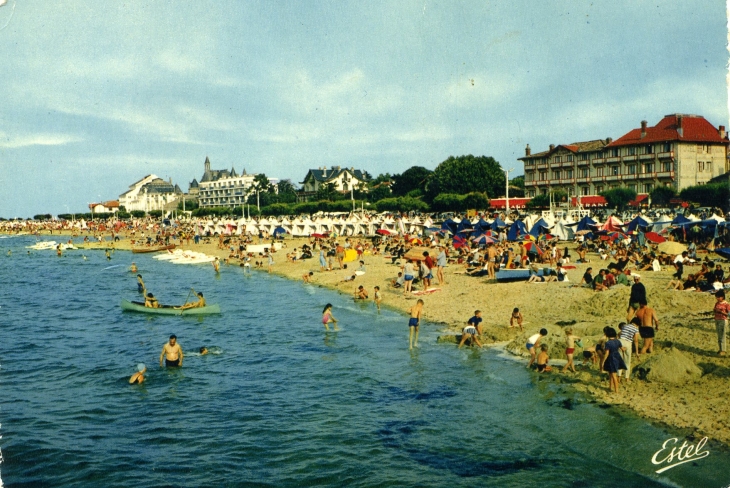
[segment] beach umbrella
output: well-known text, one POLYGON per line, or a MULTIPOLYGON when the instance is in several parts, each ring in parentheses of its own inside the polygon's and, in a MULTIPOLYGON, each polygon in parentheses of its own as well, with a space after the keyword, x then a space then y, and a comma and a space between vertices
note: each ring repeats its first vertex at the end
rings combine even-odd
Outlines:
POLYGON ((538 246, 536 242, 530 240, 526 240, 523 244, 525 248, 529 252, 535 252, 538 254, 542 254, 543 250, 538 246))
POLYGON ((391 235, 392 233, 392 232, 386 229, 378 229, 377 231, 376 229, 376 234, 383 235, 391 235))
POLYGON ((496 240, 484 234, 482 234, 472 239, 475 244, 484 244, 484 245, 497 242, 496 241, 496 240))
POLYGON ((465 239, 459 236, 454 236, 453 241, 453 246, 456 250, 457 249, 466 245, 467 244, 465 239))
POLYGON ((680 254, 688 248, 683 244, 678 242, 670 241, 666 241, 658 244, 658 250, 667 254, 675 255, 680 254))
POLYGON ((655 232, 649 232, 645 233, 645 238, 649 241, 653 243, 659 244, 664 242, 667 240, 666 239, 655 232))

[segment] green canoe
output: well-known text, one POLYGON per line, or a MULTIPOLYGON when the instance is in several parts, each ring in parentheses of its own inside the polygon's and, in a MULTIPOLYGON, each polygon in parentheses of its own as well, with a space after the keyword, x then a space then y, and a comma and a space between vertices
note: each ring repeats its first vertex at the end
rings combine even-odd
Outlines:
POLYGON ((139 312, 151 314, 168 315, 197 315, 220 314, 220 307, 218 304, 197 308, 191 308, 184 310, 175 309, 173 306, 163 306, 156 308, 145 307, 143 302, 132 302, 123 299, 121 303, 122 310, 139 312))

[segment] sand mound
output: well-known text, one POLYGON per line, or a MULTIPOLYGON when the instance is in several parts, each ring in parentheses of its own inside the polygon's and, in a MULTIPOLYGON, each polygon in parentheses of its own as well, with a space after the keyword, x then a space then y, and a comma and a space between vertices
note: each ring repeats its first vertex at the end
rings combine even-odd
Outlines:
POLYGON ((699 379, 702 375, 702 370, 688 357, 675 348, 670 348, 665 350, 641 364, 637 371, 640 375, 645 377, 648 381, 676 384, 681 384, 699 379))

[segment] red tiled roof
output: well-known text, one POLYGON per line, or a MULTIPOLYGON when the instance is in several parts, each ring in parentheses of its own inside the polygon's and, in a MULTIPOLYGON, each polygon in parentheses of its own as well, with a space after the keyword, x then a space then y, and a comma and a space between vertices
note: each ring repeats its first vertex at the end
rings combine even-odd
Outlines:
MULTIPOLYGON (((525 208, 527 204, 531 199, 529 198, 510 198, 509 201, 510 208, 525 208)), ((506 208, 506 198, 499 198, 490 200, 490 208, 506 208)))
POLYGON ((710 124, 703 116, 675 114, 665 116, 655 127, 647 127, 645 136, 641 138, 642 128, 634 129, 606 146, 607 148, 631 145, 673 141, 700 142, 728 144, 728 137, 721 138, 718 129, 710 124), (680 136, 678 129, 678 116, 682 117, 683 134, 680 136))

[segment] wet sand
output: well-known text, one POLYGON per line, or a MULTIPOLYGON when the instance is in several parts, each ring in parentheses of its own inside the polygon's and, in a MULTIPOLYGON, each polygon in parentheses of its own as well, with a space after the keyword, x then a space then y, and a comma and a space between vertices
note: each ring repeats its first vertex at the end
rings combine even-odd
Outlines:
MULTIPOLYGON (((456 347, 457 336, 476 308, 482 310, 484 334, 481 339, 483 343, 507 343, 506 350, 526 357, 525 340, 544 326, 550 332, 544 341, 550 346, 550 359, 565 359, 564 327, 556 323, 573 322, 574 333, 584 338, 585 347, 592 345, 602 334, 603 327, 607 325, 617 328, 618 323, 625 319, 630 287, 617 286, 608 291, 598 292, 571 286, 578 283, 585 269, 590 266, 596 271, 609 263, 589 254, 592 262, 567 271, 570 283, 529 284, 525 282, 498 283, 457 273, 464 269, 456 264, 446 268, 446 282, 439 291, 419 297, 404 297, 402 289, 393 289, 389 284, 400 269, 382 256, 365 255, 366 273, 353 282, 339 283, 357 267, 355 262, 348 263, 349 270, 320 271, 318 251, 312 259, 292 263, 286 261, 286 253, 309 240, 305 239, 286 239, 286 248, 275 254, 273 273, 299 281, 305 273, 314 272, 312 282, 353 296, 358 285, 364 285, 372 299, 374 286, 381 286, 382 306, 405 312, 419 298, 424 299, 424 319, 442 326, 439 342, 445 347, 456 347), (509 317, 514 307, 519 307, 525 319, 524 332, 509 327, 509 317)), ((730 357, 717 357, 717 338, 711 312, 715 299, 709 293, 664 291, 673 269, 659 272, 644 271, 640 273, 647 290, 649 305, 656 310, 661 325, 655 339, 655 353, 632 358, 632 369, 640 368, 644 362, 672 346, 693 361, 702 371, 701 378, 680 384, 643 381, 635 377, 628 383, 622 381, 619 394, 609 393, 607 374, 600 374, 595 366, 589 369, 578 368, 578 374, 560 373, 557 366, 550 375, 551 380, 567 384, 604 403, 625 405, 644 417, 673 426, 695 430, 699 435, 730 444, 730 403, 725 400, 730 374, 730 357)), ((217 249, 217 238, 207 244, 182 245, 183 248, 226 258, 230 251, 217 249)), ((118 250, 131 250, 130 240, 124 238, 113 246, 118 250)), ((113 261, 131 263, 135 257, 116 254, 113 261)), ((84 249, 106 249, 111 243, 87 244, 84 249)), ((408 346, 407 320, 404 316, 403 345, 408 346)), ((202 272, 214 272, 211 265, 199 265, 202 272)), ((62 241, 61 236, 53 234, 42 239, 62 241)), ((581 350, 577 348, 575 362, 580 365, 581 350)), ((685 267, 685 275, 693 272, 694 267, 685 267)), ((238 266, 238 260, 232 260, 230 266, 238 266)))

